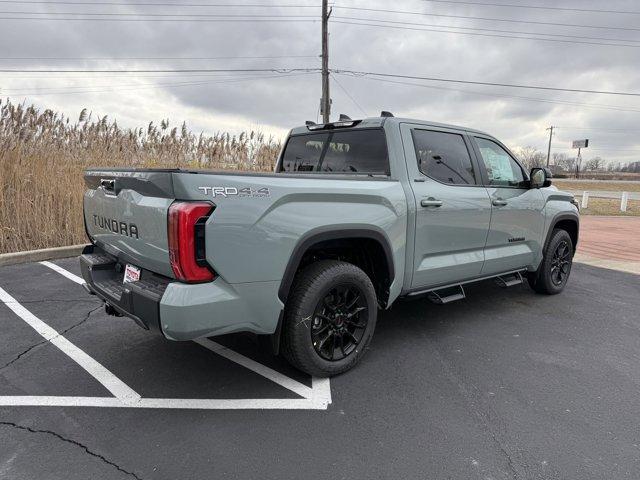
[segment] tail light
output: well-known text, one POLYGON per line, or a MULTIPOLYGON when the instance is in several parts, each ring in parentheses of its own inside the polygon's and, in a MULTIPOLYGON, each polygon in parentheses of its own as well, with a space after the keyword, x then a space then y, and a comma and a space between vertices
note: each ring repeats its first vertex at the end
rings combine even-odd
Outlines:
POLYGON ((212 204, 205 202, 175 202, 169 207, 168 222, 168 238, 170 263, 175 276, 178 280, 191 283, 206 282, 215 279, 215 274, 206 262, 205 237, 205 224, 214 208, 212 204))

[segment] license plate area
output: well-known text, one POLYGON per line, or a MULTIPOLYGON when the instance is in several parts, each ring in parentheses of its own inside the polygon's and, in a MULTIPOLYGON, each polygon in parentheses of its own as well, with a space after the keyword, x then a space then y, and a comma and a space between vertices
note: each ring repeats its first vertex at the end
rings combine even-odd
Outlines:
POLYGON ((137 282, 140 280, 141 270, 140 268, 130 264, 126 264, 125 268, 123 280, 123 284, 137 282))

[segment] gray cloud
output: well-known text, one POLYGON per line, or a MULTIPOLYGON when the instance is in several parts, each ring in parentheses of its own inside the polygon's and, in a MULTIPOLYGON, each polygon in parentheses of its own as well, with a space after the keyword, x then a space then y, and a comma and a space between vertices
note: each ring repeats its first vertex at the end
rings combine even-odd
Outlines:
MULTIPOLYGON (((519 36, 564 35, 557 39, 601 43, 607 40, 569 39, 569 35, 640 41, 639 31, 598 29, 355 11, 338 8, 349 6, 453 15, 466 15, 542 22, 638 28, 640 16, 441 4, 419 1, 394 2, 355 0, 337 3, 331 31, 331 66, 335 68, 425 76, 586 89, 640 91, 640 48, 490 37, 340 24, 340 16, 440 25, 431 30, 452 26, 528 32, 519 36)), ((185 120, 194 130, 237 130, 255 125, 280 136, 290 127, 317 116, 320 93, 319 74, 266 78, 269 74, 237 74, 198 76, 66 75, 0 74, 1 95, 60 110, 74 117, 84 106, 131 126, 169 117, 175 125, 185 120)), ((180 57, 172 60, 117 60, 105 61, 1 60, 6 68, 192 68, 299 68, 319 66, 319 58, 188 60, 184 57, 303 55, 318 55, 320 48, 320 22, 176 22, 24 21, 4 19, 0 35, 3 57, 180 57)), ((371 116, 385 109, 401 115, 472 126, 493 133, 513 147, 530 145, 546 149, 547 125, 559 125, 554 144, 557 152, 572 153, 567 148, 573 138, 591 137, 593 147, 586 157, 598 155, 614 161, 636 160, 640 155, 636 127, 640 113, 539 102, 535 99, 613 106, 640 111, 640 98, 564 93, 404 80, 438 88, 383 82, 374 79, 335 75, 348 94, 332 83, 333 112, 363 116, 355 102, 371 116)), ((320 8, 199 8, 26 5, 2 9, 47 12, 80 12, 313 15, 319 16, 320 8)), ((602 8, 601 2, 565 0, 562 5, 577 8, 602 8)), ((606 9, 639 10, 635 1, 610 1, 606 9)), ((558 6, 555 1, 534 2, 538 5, 558 6)))

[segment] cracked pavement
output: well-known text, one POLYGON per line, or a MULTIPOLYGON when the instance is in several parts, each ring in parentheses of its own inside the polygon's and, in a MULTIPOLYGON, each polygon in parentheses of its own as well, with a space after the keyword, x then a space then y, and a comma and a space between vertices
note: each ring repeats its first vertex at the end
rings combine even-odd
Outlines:
MULTIPOLYGON (((52 340, 44 340, 44 339, 32 345, 31 345, 12 359, 0 367, 0 371, 10 366, 19 360, 30 352, 34 349, 50 342, 52 340)), ((73 329, 81 325, 88 320, 93 313, 99 310, 103 310, 101 305, 90 310, 83 319, 67 328, 61 331, 58 336, 63 336, 73 329)), ((19 302, 23 304, 26 304, 26 302, 19 302)))
MULTIPOLYGON (((0 421, 0 427, 7 427, 34 434, 41 434, 52 437, 63 442, 70 444, 79 448, 85 453, 90 456, 109 466, 113 467, 116 471, 121 473, 128 477, 138 480, 143 480, 134 473, 126 470, 103 456, 92 451, 85 445, 77 441, 65 437, 53 431, 36 429, 11 422, 0 421)), ((0 473, 8 474, 9 472, 0 467, 0 473)), ((46 475, 51 475, 50 470, 46 475)), ((107 478, 113 478, 111 475, 107 478)), ((15 456, 12 462, 15 461, 15 456)))
MULTIPOLYGON (((556 297, 537 296, 523 286, 504 290, 489 282, 467 288, 467 300, 439 307, 422 300, 400 303, 381 316, 369 353, 356 369, 332 380, 332 403, 327 411, 245 411, 153 410, 120 408, 0 407, 0 479, 129 479, 274 478, 287 479, 364 478, 565 479, 636 478, 640 467, 640 402, 636 401, 640 377, 637 361, 640 343, 640 276, 575 264, 568 290, 556 297)), ((191 343, 172 343, 144 331, 128 319, 105 316, 98 301, 84 294, 83 288, 38 264, 0 268, 0 286, 38 316, 144 396, 188 398, 286 398, 292 394, 261 377, 191 343)), ((110 395, 101 385, 42 338, 4 306, 0 305, 0 395, 110 395)), ((231 336, 215 340, 304 382, 308 380, 258 349, 254 340, 246 336, 231 336)), ((76 259, 56 262, 77 274, 76 259)))

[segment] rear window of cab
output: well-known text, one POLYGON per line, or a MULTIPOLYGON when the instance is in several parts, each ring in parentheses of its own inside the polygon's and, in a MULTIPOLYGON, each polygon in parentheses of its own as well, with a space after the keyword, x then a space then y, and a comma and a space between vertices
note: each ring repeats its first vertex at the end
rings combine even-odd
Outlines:
POLYGON ((389 175, 390 173, 386 141, 383 129, 362 129, 358 130, 322 132, 291 136, 286 144, 278 170, 279 172, 294 173, 355 173, 389 175))

